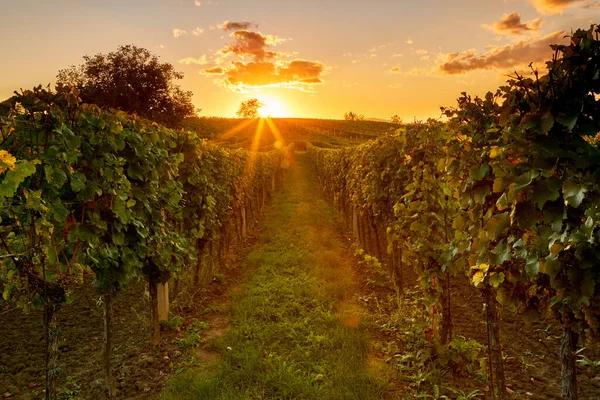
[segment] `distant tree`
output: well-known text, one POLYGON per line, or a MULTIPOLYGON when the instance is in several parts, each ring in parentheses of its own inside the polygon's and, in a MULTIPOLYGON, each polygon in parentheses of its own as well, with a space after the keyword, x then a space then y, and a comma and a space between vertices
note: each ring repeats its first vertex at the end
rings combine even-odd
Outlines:
POLYGON ((242 101, 239 106, 238 110, 236 113, 237 116, 241 118, 257 118, 259 115, 258 110, 265 105, 257 99, 253 98, 245 101, 242 101))
POLYGON ((93 103, 106 108, 114 108, 137 114, 145 118, 170 126, 177 126, 184 118, 194 115, 196 110, 191 101, 192 92, 183 90, 173 82, 184 77, 183 73, 176 71, 171 63, 161 63, 158 57, 146 49, 132 45, 120 46, 116 51, 106 54, 98 54, 92 57, 85 55, 83 64, 60 70, 57 76, 57 83, 76 87, 79 91, 83 101, 87 103, 93 103))
POLYGON ((403 121, 401 117, 400 118, 397 114, 391 117, 391 122, 395 124, 402 124, 403 121))
POLYGON ((364 115, 356 113, 352 111, 348 111, 350 112, 345 113, 344 118, 345 120, 350 121, 361 121, 364 119, 364 115))

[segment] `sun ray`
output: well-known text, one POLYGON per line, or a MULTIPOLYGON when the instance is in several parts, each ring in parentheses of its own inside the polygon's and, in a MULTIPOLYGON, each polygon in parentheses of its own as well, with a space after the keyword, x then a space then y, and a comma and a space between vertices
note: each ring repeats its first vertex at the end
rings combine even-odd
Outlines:
POLYGON ((222 141, 226 140, 242 130, 256 120, 257 119, 249 119, 243 121, 236 125, 234 127, 227 131, 217 138, 217 141, 222 141))
POLYGON ((279 130, 276 126, 274 122, 271 118, 268 118, 265 120, 276 141, 273 145, 277 148, 281 148, 286 146, 285 139, 284 139, 279 130))
POLYGON ((245 168, 245 174, 248 175, 251 173, 258 148, 260 145, 260 141, 262 133, 264 126, 264 119, 259 119, 255 133, 252 141, 245 168))

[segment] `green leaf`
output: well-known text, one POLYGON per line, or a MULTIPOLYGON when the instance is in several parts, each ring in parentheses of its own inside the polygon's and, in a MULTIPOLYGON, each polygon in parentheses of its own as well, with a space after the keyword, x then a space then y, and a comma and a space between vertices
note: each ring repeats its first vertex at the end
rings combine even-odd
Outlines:
POLYGON ((55 168, 54 166, 50 165, 44 165, 44 171, 46 178, 47 182, 52 186, 57 188, 61 188, 67 181, 67 176, 63 170, 59 168, 55 168))
POLYGON ((563 114, 559 116, 556 120, 556 122, 557 122, 565 127, 570 130, 573 130, 576 124, 578 117, 579 113, 575 113, 571 114, 563 114))
POLYGON ((542 209, 545 203, 549 201, 553 201, 557 200, 560 195, 560 191, 561 183, 559 179, 555 178, 549 178, 548 180, 542 181, 537 182, 534 190, 533 197, 533 201, 537 204, 540 209, 542 209))
POLYGON ((5 285, 4 288, 3 292, 2 297, 5 301, 8 301, 13 291, 14 287, 14 285, 10 283, 9 283, 5 285))
POLYGON ((125 203, 121 198, 117 197, 116 197, 114 201, 113 208, 113 212, 118 216, 122 223, 126 223, 130 220, 130 216, 126 208, 125 203))
POLYGON ((541 121, 541 127, 542 131, 544 134, 548 133, 554 124, 554 118, 549 112, 542 116, 541 121))
POLYGON ((554 281, 560 270, 561 266, 560 263, 557 258, 552 256, 548 256, 547 258, 546 256, 545 269, 545 273, 549 275, 552 285, 554 281))
POLYGON ((569 205, 576 208, 579 207, 585 196, 585 193, 589 190, 584 186, 579 184, 568 182, 563 183, 563 196, 569 205))
POLYGON ((112 240, 115 245, 121 246, 125 244, 125 236, 122 232, 118 232, 112 235, 112 240))
POLYGON ((473 197, 476 203, 483 205, 485 202, 486 197, 491 193, 490 187, 487 185, 483 185, 485 186, 480 186, 474 189, 473 192, 473 197))
POLYGON ((496 193, 500 193, 504 188, 504 182, 503 178, 497 178, 494 180, 493 187, 493 192, 496 193))
POLYGON ((476 166, 471 168, 470 173, 471 178, 476 181, 482 180, 487 174, 490 168, 488 164, 483 164, 478 167, 476 166))
POLYGON ((69 210, 61 203, 57 203, 52 206, 52 210, 54 214, 54 219, 58 222, 64 222, 67 218, 69 214, 69 210))
POLYGON ((71 176, 71 187, 73 191, 78 193, 84 189, 87 179, 84 174, 80 172, 77 172, 71 176))
POLYGON ((528 258, 526 262, 525 269, 527 273, 530 277, 536 276, 538 274, 539 270, 539 262, 537 257, 533 256, 528 258))
POLYGON ((13 197, 18 187, 24 180, 35 173, 36 169, 36 165, 40 164, 39 160, 26 161, 17 162, 13 170, 7 171, 0 185, 0 197, 13 197))
POLYGON ((529 170, 518 177, 515 181, 515 189, 520 189, 527 186, 531 184, 534 178, 535 179, 539 174, 539 172, 535 170, 529 170))
POLYGON ((503 272, 498 273, 496 272, 492 272, 489 276, 489 281, 491 285, 495 288, 499 288, 497 287, 504 282, 505 276, 503 272))

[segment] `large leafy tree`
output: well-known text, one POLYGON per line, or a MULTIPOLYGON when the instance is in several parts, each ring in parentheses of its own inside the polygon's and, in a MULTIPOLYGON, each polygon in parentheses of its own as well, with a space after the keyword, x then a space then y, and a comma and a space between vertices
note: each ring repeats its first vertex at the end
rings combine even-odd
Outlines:
POLYGON ((158 57, 146 49, 131 45, 119 46, 116 51, 106 54, 99 53, 94 56, 83 56, 84 64, 67 68, 59 71, 56 80, 60 83, 76 87, 79 91, 81 99, 86 103, 93 103, 103 107, 119 109, 128 112, 137 114, 143 117, 170 126, 177 126, 184 118, 195 115, 195 109, 191 101, 192 92, 181 90, 174 82, 183 78, 183 73, 176 71, 171 63, 161 63, 158 57))

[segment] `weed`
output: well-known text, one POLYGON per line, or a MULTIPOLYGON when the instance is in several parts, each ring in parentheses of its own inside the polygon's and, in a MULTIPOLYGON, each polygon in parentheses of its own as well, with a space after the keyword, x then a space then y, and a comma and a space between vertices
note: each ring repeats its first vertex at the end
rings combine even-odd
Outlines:
POLYGON ((206 329, 210 328, 209 324, 203 321, 199 321, 194 319, 189 327, 186 328, 184 336, 180 338, 174 340, 173 343, 183 348, 197 348, 204 343, 201 332, 206 329))
POLYGON ((185 323, 184 319, 180 316, 174 315, 176 316, 171 316, 168 321, 161 321, 160 324, 165 327, 169 329, 175 330, 179 330, 179 328, 185 323))
POLYGON ((76 382, 73 377, 67 375, 65 385, 58 390, 58 395, 61 399, 66 400, 74 400, 78 399, 77 395, 81 392, 81 385, 76 382))

